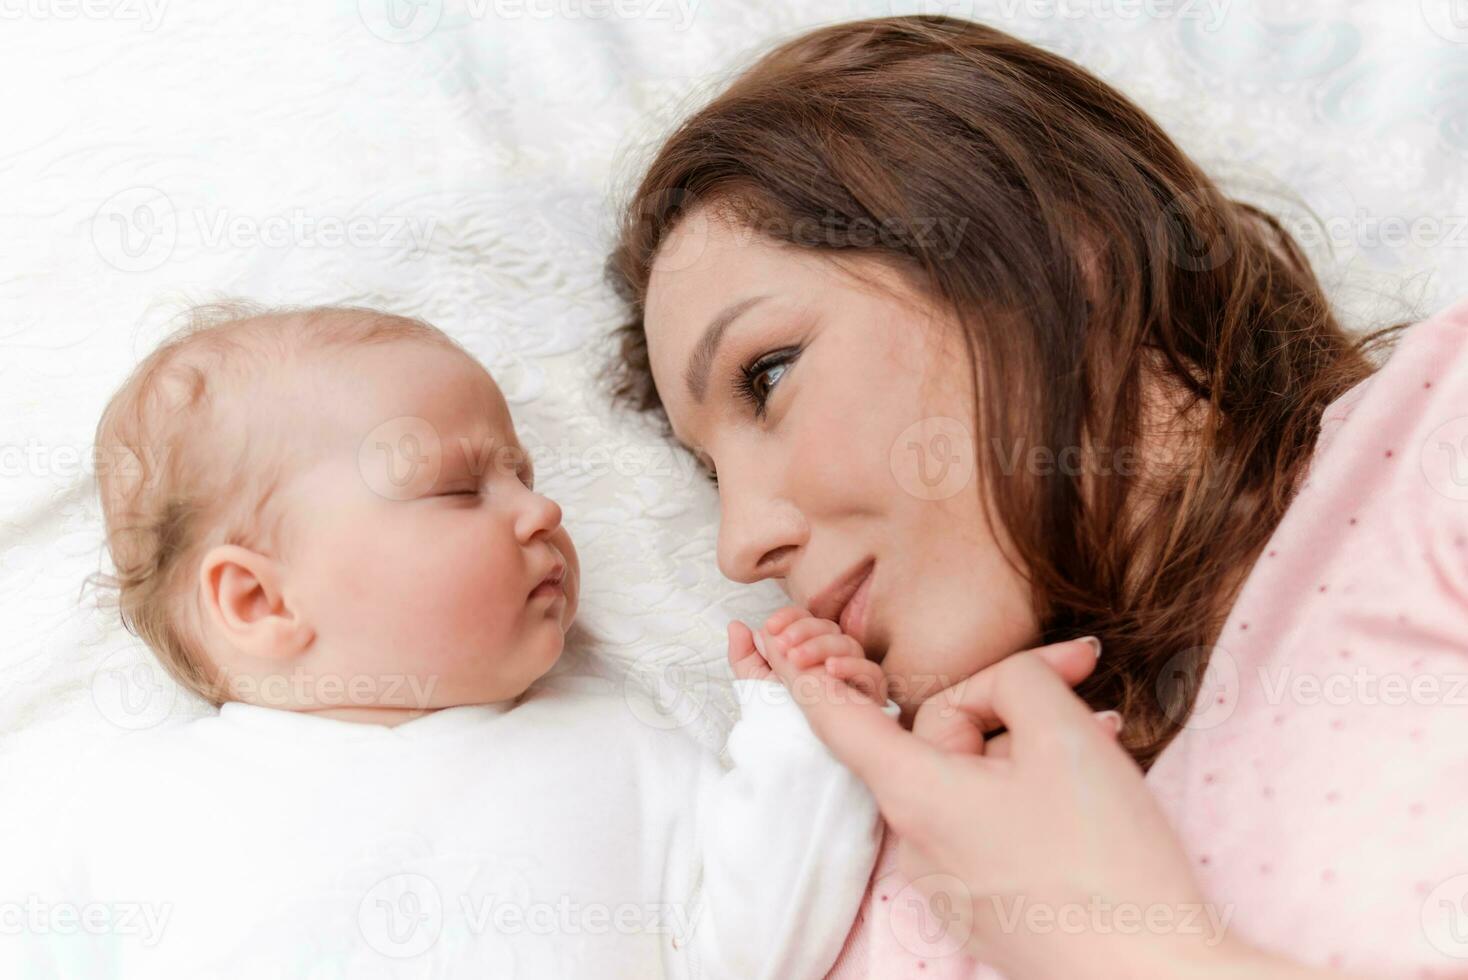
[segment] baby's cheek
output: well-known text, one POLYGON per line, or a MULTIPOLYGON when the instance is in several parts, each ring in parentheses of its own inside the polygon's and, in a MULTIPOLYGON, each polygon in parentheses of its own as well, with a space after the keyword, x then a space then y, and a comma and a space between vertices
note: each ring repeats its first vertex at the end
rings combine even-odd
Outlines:
POLYGON ((501 643, 518 627, 530 586, 519 586, 525 571, 517 565, 518 545, 513 539, 505 540, 495 527, 462 519, 472 515, 446 513, 425 507, 384 513, 320 546, 328 553, 320 566, 331 580, 330 599, 338 622, 356 633, 361 646, 413 650, 415 658, 483 657, 487 646, 501 643))
POLYGON ((530 586, 521 584, 525 574, 514 562, 497 556, 493 551, 468 548, 446 555, 439 566, 424 570, 423 579, 433 579, 436 599, 433 604, 446 624, 462 635, 510 633, 524 612, 530 586))

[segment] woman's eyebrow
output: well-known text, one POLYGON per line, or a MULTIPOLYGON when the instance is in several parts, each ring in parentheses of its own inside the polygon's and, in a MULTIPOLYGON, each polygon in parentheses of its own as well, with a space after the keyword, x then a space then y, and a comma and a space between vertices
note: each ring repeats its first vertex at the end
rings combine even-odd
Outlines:
POLYGON ((744 313, 759 303, 769 298, 768 294, 741 299, 728 306, 711 320, 691 355, 685 373, 685 382, 688 391, 695 403, 701 404, 707 389, 708 374, 714 361, 723 336, 728 327, 744 313))

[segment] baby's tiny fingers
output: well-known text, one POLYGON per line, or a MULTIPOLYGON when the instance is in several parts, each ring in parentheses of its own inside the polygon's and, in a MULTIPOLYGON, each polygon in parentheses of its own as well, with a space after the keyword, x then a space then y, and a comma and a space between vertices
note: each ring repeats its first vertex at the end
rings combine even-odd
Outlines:
POLYGON ((728 644, 729 658, 732 663, 743 659, 756 650, 756 644, 752 632, 747 625, 738 620, 732 620, 726 629, 728 644))
POLYGON ((759 679, 769 676, 770 669, 763 655, 758 651, 756 638, 744 623, 736 620, 728 625, 728 656, 731 667, 736 678, 745 679, 759 679))
POLYGON ((791 605, 782 608, 766 619, 765 630, 769 636, 779 635, 790 624, 800 619, 809 618, 811 615, 809 611, 803 607, 791 605))
POLYGON ((814 637, 829 634, 840 633, 840 627, 832 621, 811 617, 799 620, 787 626, 774 640, 787 651, 814 637))
POLYGON ((804 641, 786 650, 786 656, 797 669, 807 669, 832 657, 844 657, 863 656, 861 647, 854 639, 844 634, 837 632, 818 635, 804 641))

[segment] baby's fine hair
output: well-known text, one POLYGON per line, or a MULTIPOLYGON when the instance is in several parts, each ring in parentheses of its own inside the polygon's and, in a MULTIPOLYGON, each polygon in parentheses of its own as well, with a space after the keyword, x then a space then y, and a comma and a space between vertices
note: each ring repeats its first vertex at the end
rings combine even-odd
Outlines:
POLYGON ((174 679, 217 706, 225 697, 202 646, 196 579, 200 561, 210 546, 227 543, 270 548, 279 529, 269 498, 292 460, 279 441, 251 424, 254 414, 279 406, 280 371, 304 355, 395 341, 418 341, 464 350, 441 330, 417 319, 354 307, 272 308, 234 301, 194 307, 183 314, 185 323, 140 363, 106 406, 96 432, 96 453, 113 463, 97 471, 112 573, 101 576, 101 585, 113 592, 124 626, 148 645, 174 679))

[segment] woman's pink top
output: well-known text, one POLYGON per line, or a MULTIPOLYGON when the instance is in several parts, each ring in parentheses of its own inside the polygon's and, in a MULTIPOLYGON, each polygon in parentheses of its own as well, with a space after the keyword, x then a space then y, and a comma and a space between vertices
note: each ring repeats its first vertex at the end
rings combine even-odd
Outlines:
MULTIPOLYGON (((1396 977, 1468 977, 1468 301, 1406 331, 1384 369, 1328 407, 1308 474, 1295 499, 1248 578, 1216 644, 1202 688, 1183 729, 1150 771, 1147 781, 1176 828, 1208 898, 1235 937, 1305 964, 1396 977)), ((992 977, 993 973, 939 944, 920 945, 938 932, 892 870, 886 850, 866 906, 831 977, 881 980, 992 977)))

